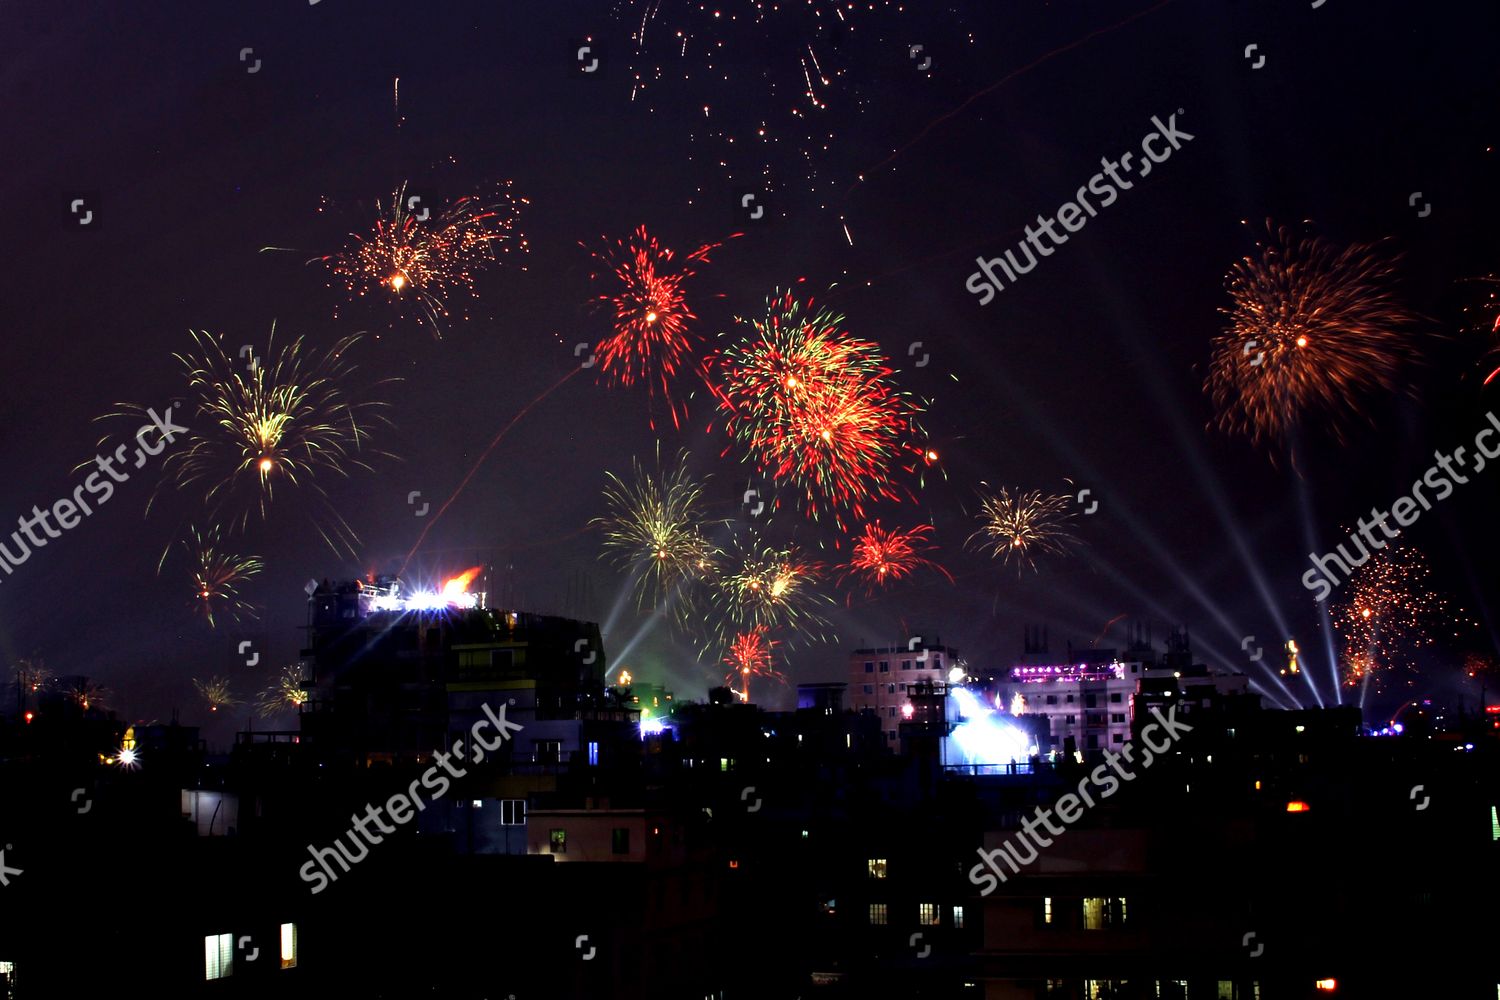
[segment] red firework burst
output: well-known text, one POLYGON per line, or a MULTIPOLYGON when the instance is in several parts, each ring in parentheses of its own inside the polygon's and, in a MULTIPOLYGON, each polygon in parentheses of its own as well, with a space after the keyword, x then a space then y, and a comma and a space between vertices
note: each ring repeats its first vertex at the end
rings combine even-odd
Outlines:
POLYGON ((897 500, 908 494, 892 482, 892 465, 901 455, 910 458, 913 467, 927 456, 916 419, 923 406, 891 383, 892 370, 874 342, 850 336, 842 329, 843 317, 796 301, 789 293, 771 301, 765 321, 747 321, 752 331, 745 339, 710 358, 711 384, 730 433, 748 449, 747 458, 774 479, 793 482, 805 495, 809 517, 830 510, 841 528, 845 509, 862 519, 865 503, 878 498, 897 500))
POLYGON ((726 674, 725 683, 745 702, 749 702, 749 685, 752 676, 765 676, 785 683, 785 676, 772 668, 772 651, 779 643, 768 638, 766 626, 756 626, 749 631, 738 633, 730 644, 724 662, 732 669, 726 674), (740 684, 739 688, 735 687, 736 681, 740 684))
POLYGON ((856 578, 863 583, 866 593, 870 594, 892 582, 909 576, 922 567, 931 567, 952 581, 952 576, 940 565, 923 554, 936 548, 928 541, 933 529, 931 525, 920 525, 909 530, 883 529, 877 522, 866 525, 862 535, 854 541, 851 561, 841 571, 841 580, 856 578))
MULTIPOLYGON (((642 225, 627 239, 615 241, 593 255, 613 272, 617 289, 598 296, 598 301, 609 304, 614 314, 613 332, 596 346, 601 372, 613 383, 627 386, 645 381, 653 394, 659 389, 670 405, 669 383, 682 363, 693 355, 695 341, 688 324, 697 318, 688 304, 684 288, 686 281, 697 273, 693 265, 709 262, 709 254, 721 244, 706 244, 679 259, 673 250, 660 244, 642 225)), ((676 406, 672 407, 674 425, 680 424, 676 406)))

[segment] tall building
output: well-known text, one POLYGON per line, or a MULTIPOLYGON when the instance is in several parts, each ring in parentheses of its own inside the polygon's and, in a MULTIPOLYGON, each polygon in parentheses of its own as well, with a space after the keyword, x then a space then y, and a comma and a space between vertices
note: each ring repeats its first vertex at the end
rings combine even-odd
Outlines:
POLYGON ((902 720, 902 708, 909 702, 909 689, 918 682, 947 682, 951 670, 959 661, 958 649, 943 645, 940 641, 926 642, 922 636, 913 636, 905 645, 856 649, 849 656, 848 708, 856 712, 868 712, 879 718, 886 743, 893 749, 898 747, 899 724, 902 720))

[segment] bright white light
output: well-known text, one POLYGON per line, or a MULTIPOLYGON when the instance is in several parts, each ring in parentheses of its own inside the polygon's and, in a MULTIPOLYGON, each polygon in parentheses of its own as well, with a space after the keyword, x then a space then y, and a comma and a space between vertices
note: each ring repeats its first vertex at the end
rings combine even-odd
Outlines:
POLYGON ((640 721, 640 731, 643 738, 647 736, 661 734, 666 728, 664 721, 660 718, 645 718, 640 721))
POLYGON ((127 769, 134 769, 139 766, 140 756, 137 750, 130 748, 122 748, 118 755, 119 765, 127 769))
POLYGON ((963 681, 966 675, 964 670, 960 666, 955 666, 949 670, 948 679, 948 684, 957 684, 963 681))
POLYGON ((980 698, 967 688, 953 687, 948 690, 956 705, 961 719, 949 738, 951 746, 957 749, 962 759, 949 762, 1000 768, 1006 766, 1013 760, 1019 762, 1026 761, 1036 750, 1029 734, 986 705, 980 698))

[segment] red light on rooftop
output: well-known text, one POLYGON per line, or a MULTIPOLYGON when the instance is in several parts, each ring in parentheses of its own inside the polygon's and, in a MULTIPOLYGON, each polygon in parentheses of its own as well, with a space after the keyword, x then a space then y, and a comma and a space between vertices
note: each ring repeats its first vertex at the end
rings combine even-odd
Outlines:
POLYGON ((1301 813, 1310 811, 1310 805, 1304 801, 1298 800, 1294 800, 1287 803, 1286 810, 1289 813, 1301 813))
POLYGON ((30 711, 27 711, 24 716, 25 722, 28 724, 32 722, 34 718, 34 713, 30 711))
POLYGON ((730 869, 737 869, 739 866, 739 861, 731 859, 728 864, 730 869))
POLYGON ((1490 705, 1485 708, 1486 713, 1491 714, 1500 714, 1500 705, 1490 705))

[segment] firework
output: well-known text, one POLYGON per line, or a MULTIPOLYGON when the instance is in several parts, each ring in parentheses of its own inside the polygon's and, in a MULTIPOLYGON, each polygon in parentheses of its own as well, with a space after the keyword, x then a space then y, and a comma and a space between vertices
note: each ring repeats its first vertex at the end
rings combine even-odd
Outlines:
POLYGON ((270 684, 259 694, 257 701, 257 707, 262 714, 268 716, 291 710, 300 710, 309 698, 303 684, 301 664, 290 664, 281 668, 270 684))
POLYGON ((656 472, 648 472, 638 461, 633 463, 633 480, 629 484, 612 473, 608 474, 610 484, 604 494, 610 513, 590 523, 604 528, 606 549, 620 565, 639 571, 639 604, 656 606, 675 597, 680 618, 690 612, 693 583, 704 578, 716 554, 703 533, 702 484, 691 480, 687 471, 688 454, 682 451, 673 470, 662 472, 659 455, 656 472))
POLYGON ((709 253, 721 244, 707 244, 678 259, 671 249, 663 246, 642 226, 626 240, 615 241, 593 255, 614 276, 616 288, 597 297, 614 312, 613 332, 596 346, 601 374, 616 384, 627 386, 644 381, 653 395, 659 390, 672 412, 674 425, 680 425, 677 407, 671 403, 669 384, 681 365, 691 357, 696 343, 688 324, 697 318, 688 306, 684 285, 696 273, 693 265, 709 262, 709 253))
POLYGON ((435 337, 441 337, 443 321, 451 316, 449 300, 460 294, 472 300, 476 275, 510 249, 527 252, 527 240, 515 229, 522 206, 528 203, 512 194, 509 183, 500 185, 494 194, 463 196, 434 214, 432 206, 421 206, 419 197, 408 197, 405 182, 394 191, 388 203, 376 202, 376 220, 364 234, 351 234, 349 243, 339 252, 318 258, 354 299, 376 294, 386 297, 403 317, 407 303, 412 303, 435 337))
POLYGON ((1399 371, 1416 356, 1411 334, 1418 317, 1398 302, 1391 289, 1396 267, 1372 245, 1354 245, 1342 250, 1317 238, 1298 238, 1287 229, 1268 226, 1269 238, 1257 258, 1246 257, 1232 268, 1226 280, 1233 307, 1224 309, 1230 324, 1213 341, 1213 360, 1204 386, 1216 409, 1221 430, 1246 434, 1255 445, 1282 442, 1294 428, 1315 419, 1325 422, 1342 441, 1348 414, 1359 412, 1366 397, 1395 388, 1399 371))
POLYGON ((878 589, 911 575, 920 568, 927 567, 937 570, 952 582, 952 577, 945 569, 923 554, 934 549, 929 540, 932 530, 931 525, 920 525, 908 530, 884 529, 877 522, 865 526, 864 533, 853 542, 852 556, 840 575, 842 579, 854 578, 862 582, 867 594, 872 594, 878 589))
POLYGON ((771 545, 752 535, 746 539, 737 539, 721 559, 709 586, 719 628, 716 639, 729 646, 733 634, 753 631, 759 628, 816 639, 829 624, 820 609, 832 601, 816 588, 821 566, 803 558, 795 547, 771 545))
POLYGON ((752 677, 769 677, 785 684, 785 676, 773 668, 773 650, 779 644, 774 640, 768 639, 766 626, 756 626, 748 631, 739 633, 730 642, 724 662, 730 669, 725 678, 725 685, 745 702, 750 700, 750 681, 752 677))
POLYGON ((1436 644, 1435 630, 1458 619, 1450 612, 1447 601, 1429 587, 1430 570, 1422 553, 1410 545, 1390 546, 1373 555, 1353 573, 1347 585, 1345 598, 1330 609, 1333 627, 1343 638, 1346 686, 1364 686, 1374 680, 1377 691, 1401 674, 1409 675, 1416 669, 1415 654, 1436 644))
MULTIPOLYGON (((243 530, 252 512, 266 518, 278 485, 309 492, 322 503, 328 521, 318 527, 332 548, 353 552, 354 533, 326 500, 318 477, 348 476, 353 468, 371 469, 363 457, 370 449, 372 431, 388 427, 384 402, 355 398, 351 384, 355 367, 346 356, 360 336, 342 337, 328 352, 307 348, 303 337, 277 349, 274 328, 265 355, 247 363, 226 352, 224 337, 194 332, 195 352, 174 355, 184 370, 188 386, 186 443, 175 446, 163 461, 163 485, 202 490, 213 520, 243 530)), ((118 416, 139 416, 147 411, 135 404, 122 404, 118 416)))
POLYGON ((1500 277, 1492 274, 1470 281, 1485 287, 1477 302, 1466 303, 1462 308, 1466 332, 1483 338, 1489 343, 1481 363, 1487 373, 1482 384, 1487 385, 1500 376, 1500 328, 1500 277))
POLYGON ((862 520, 866 503, 876 499, 900 499, 906 493, 892 482, 892 466, 903 456, 914 466, 925 459, 926 449, 913 442, 921 434, 916 419, 922 405, 892 385, 890 368, 875 343, 850 336, 841 329, 844 317, 797 302, 789 293, 771 301, 765 321, 750 321, 751 334, 711 359, 711 383, 729 432, 746 448, 747 458, 773 479, 790 481, 803 493, 809 517, 828 510, 842 529, 846 510, 862 520))
POLYGON ((190 558, 194 607, 210 627, 216 627, 216 613, 236 622, 257 617, 255 608, 240 597, 240 587, 264 568, 263 560, 254 556, 240 556, 224 550, 222 532, 218 525, 203 531, 189 525, 189 538, 182 543, 190 558))
POLYGON ((233 697, 228 680, 219 676, 215 676, 205 681, 194 678, 193 684, 198 693, 208 704, 210 712, 216 712, 221 708, 229 708, 241 703, 233 697))
POLYGON ((106 709, 106 702, 109 692, 107 688, 84 677, 75 677, 61 682, 62 686, 56 689, 81 710, 86 712, 92 709, 98 711, 106 709))
POLYGON ((1063 554, 1075 539, 1064 528, 1071 519, 1071 497, 1030 491, 1013 495, 1003 486, 998 493, 981 493, 980 528, 969 538, 970 543, 978 540, 981 548, 1008 565, 1015 560, 1018 576, 1024 566, 1035 570, 1035 559, 1040 554, 1063 554))

